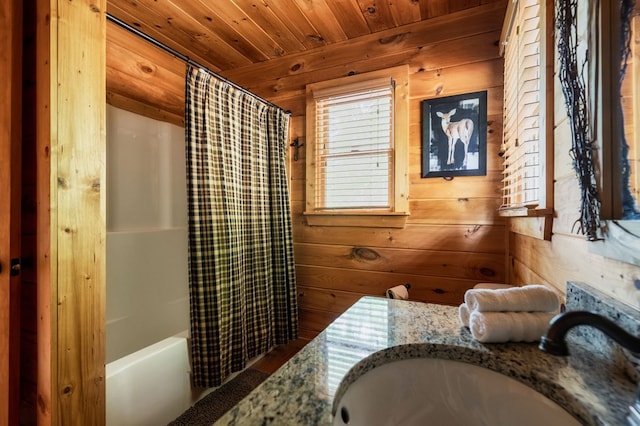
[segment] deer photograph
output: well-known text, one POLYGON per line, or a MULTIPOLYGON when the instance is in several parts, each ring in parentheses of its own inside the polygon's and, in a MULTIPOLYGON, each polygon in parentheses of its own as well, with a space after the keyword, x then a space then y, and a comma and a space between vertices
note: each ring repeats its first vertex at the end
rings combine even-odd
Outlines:
POLYGON ((444 113, 439 111, 435 114, 442 119, 441 124, 444 132, 448 139, 448 144, 447 165, 451 165, 454 164, 454 154, 457 141, 462 141, 464 148, 464 154, 462 163, 462 167, 466 167, 467 163, 468 147, 473 131, 474 125, 471 119, 464 118, 459 121, 451 121, 451 117, 455 114, 457 109, 455 108, 446 113, 444 113))
POLYGON ((423 126, 423 177, 438 177, 480 175, 486 174, 486 92, 477 92, 469 94, 426 100, 422 102, 423 126))

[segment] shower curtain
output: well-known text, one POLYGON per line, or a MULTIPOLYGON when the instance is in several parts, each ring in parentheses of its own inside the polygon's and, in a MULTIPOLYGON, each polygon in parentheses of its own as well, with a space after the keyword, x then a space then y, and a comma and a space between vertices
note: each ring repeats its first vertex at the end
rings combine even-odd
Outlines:
POLYGON ((291 220, 285 163, 289 118, 288 114, 238 89, 203 70, 188 65, 186 87, 186 140, 189 234, 189 276, 192 356, 194 385, 202 387, 218 386, 231 373, 243 369, 249 359, 265 352, 275 345, 285 343, 297 337, 298 327, 291 220))

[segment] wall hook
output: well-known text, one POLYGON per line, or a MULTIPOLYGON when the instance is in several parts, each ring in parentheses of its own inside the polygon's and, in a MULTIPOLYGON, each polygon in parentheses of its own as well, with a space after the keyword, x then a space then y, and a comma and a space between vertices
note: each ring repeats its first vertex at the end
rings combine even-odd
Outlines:
POLYGON ((294 161, 298 161, 299 155, 298 157, 299 148, 305 145, 303 144, 305 143, 300 143, 300 142, 299 138, 295 138, 293 142, 289 145, 294 148, 295 148, 293 159, 294 161))

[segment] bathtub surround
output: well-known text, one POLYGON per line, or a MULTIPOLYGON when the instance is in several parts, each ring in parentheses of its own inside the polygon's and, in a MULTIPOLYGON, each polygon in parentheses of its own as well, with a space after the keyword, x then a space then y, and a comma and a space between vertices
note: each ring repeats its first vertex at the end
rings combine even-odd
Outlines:
POLYGON ((106 425, 121 426, 147 424, 166 424, 188 408, 198 397, 198 391, 191 388, 188 346, 189 308, 187 254, 187 209, 184 129, 116 108, 107 105, 107 158, 106 325, 106 425))
MULTIPOLYGON (((585 425, 624 424, 629 405, 634 401, 636 385, 627 375, 620 362, 608 356, 590 340, 572 330, 568 337, 570 357, 556 357, 540 351, 535 343, 483 344, 474 340, 467 328, 459 326, 455 307, 369 297, 363 297, 254 391, 216 423, 222 425, 260 425, 286 418, 291 424, 331 425, 332 404, 345 390, 340 382, 350 383, 374 367, 395 360, 419 357, 443 358, 480 365, 519 380, 556 402, 585 425), (351 354, 346 361, 344 354, 351 354)), ((614 316, 621 315, 619 324, 637 335, 637 330, 625 326, 639 321, 640 313, 610 299, 598 301, 589 287, 581 288, 579 284, 570 284, 568 288, 567 310, 592 309, 597 312, 607 311, 614 316)))
POLYGON ((189 320, 187 252, 187 208, 184 130, 177 126, 151 119, 107 105, 107 131, 108 135, 106 173, 107 184, 106 299, 106 364, 189 329, 189 320))
POLYGON ((188 220, 189 224, 189 273, 193 382, 198 387, 217 387, 231 373, 242 370, 250 359, 278 344, 284 344, 297 337, 298 326, 291 219, 285 160, 290 116, 282 110, 266 104, 201 70, 188 65, 187 74, 186 111, 188 220))

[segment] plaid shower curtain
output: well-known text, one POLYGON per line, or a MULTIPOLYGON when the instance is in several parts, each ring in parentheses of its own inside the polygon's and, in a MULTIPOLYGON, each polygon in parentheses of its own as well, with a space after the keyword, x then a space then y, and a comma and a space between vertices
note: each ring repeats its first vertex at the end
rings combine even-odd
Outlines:
POLYGON ((249 359, 265 352, 275 345, 285 343, 297 337, 298 327, 291 220, 285 163, 289 118, 285 112, 267 104, 200 69, 188 65, 186 87, 186 140, 189 234, 189 277, 192 353, 194 385, 204 387, 218 386, 231 373, 243 369, 249 359))

